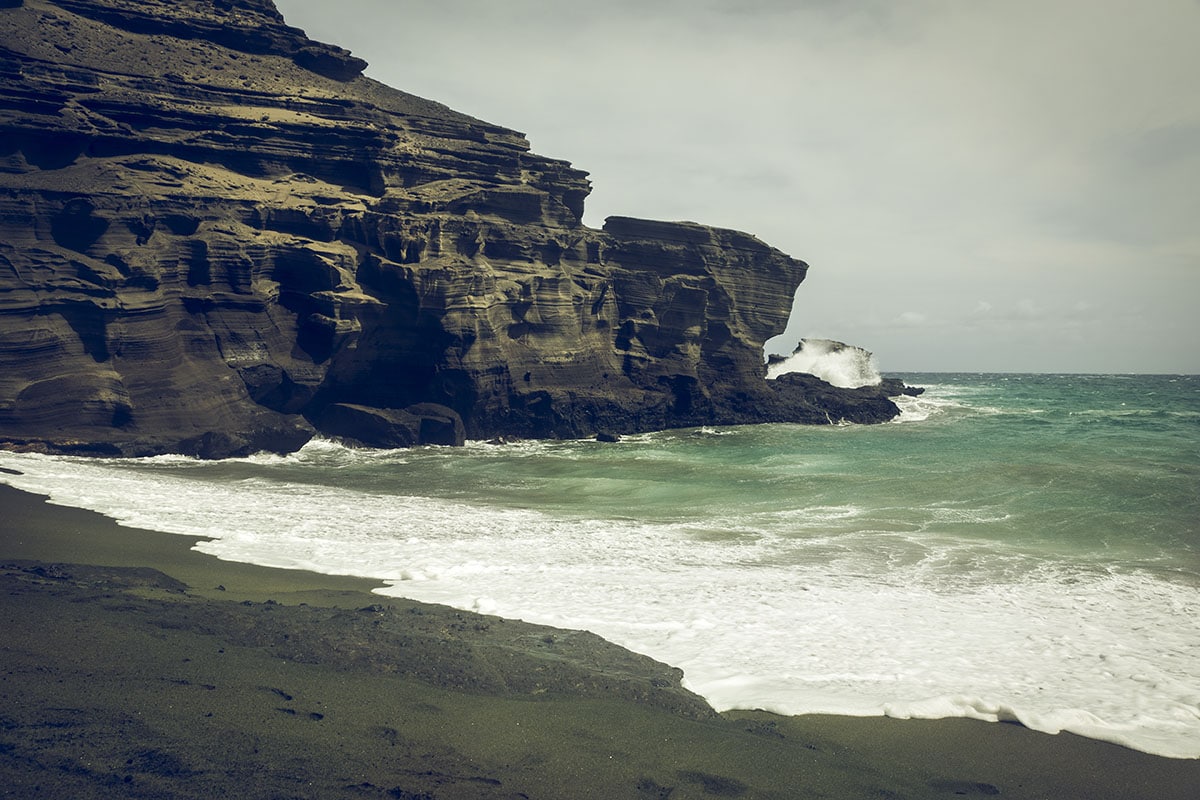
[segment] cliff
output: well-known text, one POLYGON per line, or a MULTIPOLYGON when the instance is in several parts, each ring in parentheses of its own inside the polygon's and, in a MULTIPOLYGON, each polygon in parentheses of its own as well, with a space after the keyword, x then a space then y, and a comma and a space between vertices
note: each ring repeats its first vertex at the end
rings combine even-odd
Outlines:
POLYGON ((523 136, 363 77, 364 61, 287 25, 269 0, 0 0, 0 444, 51 451, 132 455, 179 452, 211 457, 295 449, 318 431, 374 444, 457 443, 465 436, 573 437, 692 425, 779 421, 883 421, 898 413, 883 391, 842 391, 797 380, 765 381, 762 343, 782 331, 806 265, 747 234, 692 224, 609 218, 601 231, 581 224, 588 176, 568 163, 532 154, 523 136))

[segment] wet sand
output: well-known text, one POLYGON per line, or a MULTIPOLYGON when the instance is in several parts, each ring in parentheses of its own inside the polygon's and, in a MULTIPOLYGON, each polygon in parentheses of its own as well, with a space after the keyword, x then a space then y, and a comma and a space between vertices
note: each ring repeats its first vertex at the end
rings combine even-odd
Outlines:
POLYGON ((1051 737, 1016 726, 963 720, 909 721, 822 716, 782 717, 749 711, 719 715, 678 685, 678 671, 580 632, 562 631, 371 594, 372 581, 228 563, 190 550, 194 539, 126 528, 90 512, 47 505, 40 497, 0 487, 0 797, 95 798, 674 798, 943 798, 997 796, 1013 798, 1193 798, 1200 783, 1200 762, 1166 759, 1066 734, 1051 737))

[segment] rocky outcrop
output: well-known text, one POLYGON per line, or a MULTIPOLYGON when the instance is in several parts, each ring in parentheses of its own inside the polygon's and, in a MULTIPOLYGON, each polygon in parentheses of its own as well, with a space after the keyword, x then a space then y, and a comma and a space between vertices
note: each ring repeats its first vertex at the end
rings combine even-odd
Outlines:
MULTIPOLYGON (((580 222, 590 182, 568 163, 532 154, 525 137, 362 77, 363 61, 287 26, 269 0, 28 0, 0 5, 0 440, 11 447, 133 455, 173 451, 212 457, 297 448, 318 430, 372 444, 368 429, 387 429, 386 443, 438 425, 412 425, 402 410, 431 403, 467 436, 573 437, 687 425, 775 420, 825 421, 824 414, 796 412, 800 405, 819 406, 828 392, 764 381, 763 342, 782 331, 806 265, 746 234, 693 224, 610 218, 601 231, 580 222)), ((879 391, 874 421, 893 417, 897 410, 879 391)))
POLYGON ((465 429, 460 416, 450 408, 431 403, 417 404, 401 410, 379 409, 352 404, 336 403, 325 408, 319 420, 320 429, 327 434, 352 443, 388 448, 400 448, 426 444, 449 446, 462 446, 465 442, 465 429))
POLYGON ((925 390, 905 386, 901 380, 893 378, 883 378, 880 384, 847 389, 839 387, 809 373, 786 373, 769 382, 778 394, 779 417, 774 421, 812 424, 873 423, 894 418, 898 413, 898 408, 890 399, 900 395, 918 396, 925 390))

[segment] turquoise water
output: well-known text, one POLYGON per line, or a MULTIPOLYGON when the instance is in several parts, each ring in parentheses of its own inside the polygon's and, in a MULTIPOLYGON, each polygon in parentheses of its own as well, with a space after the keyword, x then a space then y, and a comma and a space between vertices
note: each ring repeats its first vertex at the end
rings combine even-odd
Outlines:
POLYGON ((687 684, 719 708, 760 707, 778 711, 1012 719, 1046 731, 1069 730, 1173 757, 1200 755, 1200 376, 903 375, 908 383, 929 387, 924 397, 905 399, 900 421, 878 426, 760 426, 672 431, 629 437, 619 443, 546 442, 392 451, 354 450, 318 441, 293 456, 202 462, 174 457, 119 462, 0 453, 0 465, 25 472, 4 481, 147 528, 214 538, 198 548, 234 560, 368 576, 386 582, 385 592, 567 627, 585 628, 684 669, 687 684))

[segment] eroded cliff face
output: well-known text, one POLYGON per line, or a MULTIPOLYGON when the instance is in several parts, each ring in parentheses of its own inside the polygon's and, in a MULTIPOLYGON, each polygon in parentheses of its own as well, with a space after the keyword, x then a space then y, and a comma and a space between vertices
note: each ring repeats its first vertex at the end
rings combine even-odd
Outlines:
POLYGON ((128 455, 178 451, 211 457, 296 448, 320 429, 366 442, 380 425, 413 442, 498 436, 576 436, 708 423, 830 420, 879 421, 897 413, 884 395, 829 397, 764 379, 763 342, 782 331, 806 265, 746 234, 691 224, 610 218, 601 231, 581 224, 588 177, 565 162, 534 155, 524 137, 362 77, 363 61, 287 26, 269 0, 6 0, 0 3, 0 441, 11 447, 128 455), (369 426, 347 423, 378 412, 369 426))

